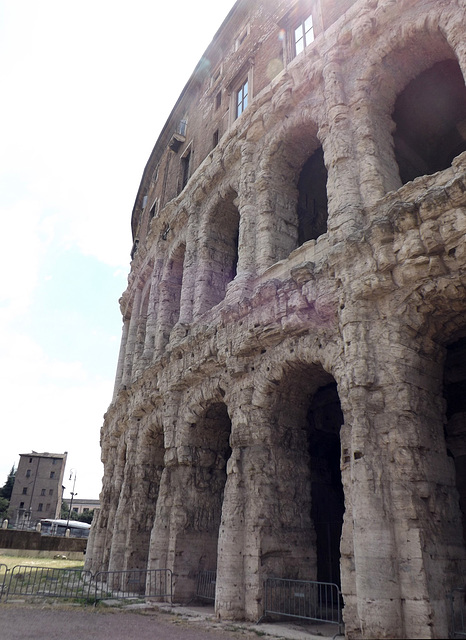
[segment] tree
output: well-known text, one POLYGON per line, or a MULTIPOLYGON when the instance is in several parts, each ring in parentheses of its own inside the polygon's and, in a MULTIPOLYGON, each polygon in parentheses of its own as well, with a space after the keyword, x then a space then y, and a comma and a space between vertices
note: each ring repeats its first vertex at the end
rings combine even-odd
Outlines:
POLYGON ((90 510, 80 514, 77 519, 81 522, 88 523, 86 524, 91 524, 94 516, 94 510, 90 510))
POLYGON ((60 514, 60 518, 66 520, 70 519, 71 520, 78 520, 79 518, 77 513, 73 511, 70 514, 70 504, 67 502, 63 500, 62 502, 60 514))
POLYGON ((0 498, 4 498, 9 502, 11 499, 15 478, 16 471, 14 465, 13 465, 11 469, 6 482, 0 490, 0 498))
POLYGON ((6 498, 0 497, 0 524, 7 517, 9 505, 9 501, 6 498))

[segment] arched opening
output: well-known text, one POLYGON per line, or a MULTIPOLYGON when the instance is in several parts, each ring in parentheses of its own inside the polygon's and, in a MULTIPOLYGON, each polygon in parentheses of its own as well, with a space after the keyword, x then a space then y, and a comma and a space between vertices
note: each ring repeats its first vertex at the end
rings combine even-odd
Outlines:
POLYGON ((406 183, 421 175, 428 175, 448 168, 455 157, 466 149, 466 87, 460 66, 456 60, 448 59, 436 63, 413 79, 397 97, 392 117, 396 125, 394 136, 395 155, 402 183, 406 183))
POLYGON ((178 322, 180 313, 180 307, 181 293, 183 281, 184 263, 186 248, 185 244, 180 244, 172 255, 168 264, 166 282, 166 292, 170 295, 169 324, 173 327, 178 322))
POLYGON ((216 238, 210 247, 210 266, 211 270, 210 279, 212 285, 210 307, 214 306, 223 300, 225 296, 227 286, 236 276, 238 260, 238 251, 239 229, 240 218, 238 210, 233 201, 233 196, 227 200, 222 201, 216 211, 214 225, 216 233, 216 238))
POLYGON ((170 338, 170 333, 174 326, 178 322, 180 315, 180 306, 183 281, 185 253, 186 249, 185 244, 179 244, 170 256, 164 269, 162 280, 158 288, 158 301, 157 315, 158 319, 156 331, 157 334, 154 341, 156 351, 160 352, 164 349, 170 338))
POLYGON ((448 455, 454 459, 456 475, 456 485, 459 495, 459 500, 463 529, 463 539, 466 544, 466 338, 462 338, 447 347, 447 353, 444 371, 444 395, 446 402, 446 418, 445 433, 448 455))
POLYGON ((331 383, 318 389, 310 403, 307 419, 311 480, 311 517, 314 525, 316 535, 317 581, 340 584, 340 541, 345 508, 340 466, 341 447, 340 442, 340 429, 343 419, 336 383, 331 383))
POLYGON ((320 146, 308 159, 303 166, 298 181, 298 191, 299 191, 297 208, 298 220, 298 246, 311 239, 316 239, 327 231, 328 206, 327 193, 327 170, 324 163, 323 149, 320 146))
POLYGON ((191 596, 194 592, 197 577, 201 571, 215 571, 217 566, 218 537, 221 518, 226 477, 226 466, 231 454, 230 444, 231 424, 226 405, 220 401, 210 405, 200 419, 189 427, 189 448, 191 452, 191 464, 186 479, 186 503, 184 509, 186 522, 182 536, 178 536, 177 553, 183 555, 183 566, 180 572, 186 580, 186 584, 191 583, 191 596))
POLYGON ((345 506, 340 466, 341 451, 340 434, 343 418, 336 383, 333 377, 317 366, 307 365, 291 366, 275 389, 271 420, 274 440, 274 473, 276 477, 277 495, 270 499, 274 505, 271 512, 276 520, 272 525, 274 545, 274 553, 263 559, 264 577, 280 577, 292 579, 316 580, 340 584, 340 544, 345 506))
POLYGON ((204 228, 205 239, 200 251, 200 259, 196 278, 198 282, 196 297, 194 303, 196 316, 203 313, 220 303, 225 297, 227 286, 236 276, 238 264, 240 215, 235 203, 236 193, 231 190, 226 198, 222 199, 205 221, 204 228))
POLYGON ((147 567, 151 533, 155 517, 156 507, 164 464, 164 456, 165 452, 163 431, 159 428, 151 428, 144 431, 138 438, 137 458, 139 463, 135 466, 131 498, 128 508, 128 527, 126 537, 126 550, 125 569, 143 569, 147 567))
POLYGON ((148 285, 144 293, 139 315, 136 338, 133 362, 133 371, 138 371, 139 367, 138 366, 139 361, 143 353, 146 334, 147 321, 150 289, 149 289, 148 285))

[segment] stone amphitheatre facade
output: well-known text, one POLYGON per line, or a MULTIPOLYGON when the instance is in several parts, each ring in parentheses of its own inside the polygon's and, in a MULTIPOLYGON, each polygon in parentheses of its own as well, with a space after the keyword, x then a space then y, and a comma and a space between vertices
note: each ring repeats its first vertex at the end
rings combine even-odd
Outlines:
POLYGON ((100 512, 93 526, 86 563, 89 569, 170 568, 174 574, 174 600, 187 602, 194 594, 198 572, 217 570, 216 613, 223 618, 259 619, 263 609, 263 581, 269 576, 338 582, 342 591, 347 637, 445 637, 448 633, 448 591, 464 583, 466 506, 466 91, 466 0, 238 0, 215 36, 174 107, 145 168, 132 215, 133 247, 128 287, 120 300, 124 326, 114 394, 100 435, 105 468, 100 512))

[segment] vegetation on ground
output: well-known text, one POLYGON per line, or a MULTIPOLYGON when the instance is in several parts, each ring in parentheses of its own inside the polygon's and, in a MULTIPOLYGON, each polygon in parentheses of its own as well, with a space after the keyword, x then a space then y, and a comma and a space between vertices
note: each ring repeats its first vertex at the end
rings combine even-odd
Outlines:
MULTIPOLYGON (((82 569, 84 565, 84 560, 72 560, 64 559, 61 553, 59 558, 48 558, 13 556, 4 555, 0 553, 0 564, 5 564, 10 571, 16 565, 39 567, 57 568, 72 569, 82 569)), ((64 557, 67 554, 63 554, 64 557)))

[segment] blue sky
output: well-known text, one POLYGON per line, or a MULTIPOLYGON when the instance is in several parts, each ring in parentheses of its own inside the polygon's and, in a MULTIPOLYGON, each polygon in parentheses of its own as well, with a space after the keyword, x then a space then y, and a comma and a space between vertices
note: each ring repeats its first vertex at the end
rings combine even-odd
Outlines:
POLYGON ((99 433, 105 411, 110 403, 121 334, 121 318, 117 301, 126 286, 131 250, 130 216, 143 169, 160 131, 185 83, 232 5, 234 0, 179 0, 175 3, 163 3, 158 0, 80 0, 0 0, 0 205, 2 285, 0 289, 0 397, 2 408, 0 455, 0 487, 20 455, 31 451, 68 452, 65 497, 69 497, 71 468, 77 471, 76 492, 80 498, 98 498, 103 470, 100 460, 99 433))

